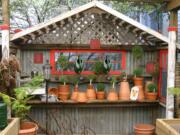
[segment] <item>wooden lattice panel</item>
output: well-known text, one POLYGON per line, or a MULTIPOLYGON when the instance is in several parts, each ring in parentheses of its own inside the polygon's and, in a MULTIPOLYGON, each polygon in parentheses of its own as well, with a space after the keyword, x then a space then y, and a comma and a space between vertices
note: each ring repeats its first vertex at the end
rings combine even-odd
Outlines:
POLYGON ((88 45, 91 39, 95 38, 99 38, 101 42, 101 44, 108 45, 131 45, 136 44, 140 45, 142 44, 146 44, 143 40, 131 31, 124 26, 112 20, 114 19, 111 15, 111 18, 107 17, 109 15, 107 14, 90 13, 86 13, 84 14, 83 14, 79 17, 73 17, 63 21, 66 22, 62 25, 58 25, 55 29, 50 31, 45 34, 42 35, 31 41, 31 43, 36 44, 86 44, 88 45))

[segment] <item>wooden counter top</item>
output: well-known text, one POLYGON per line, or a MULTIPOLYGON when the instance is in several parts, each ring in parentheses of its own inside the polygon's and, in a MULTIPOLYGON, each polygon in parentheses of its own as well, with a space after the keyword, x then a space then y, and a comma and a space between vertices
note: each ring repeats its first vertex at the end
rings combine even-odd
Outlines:
POLYGON ((51 107, 55 106, 58 107, 56 106, 63 107, 129 107, 144 106, 144 107, 147 106, 157 106, 159 105, 159 101, 158 100, 154 101, 147 100, 139 101, 124 101, 120 100, 113 102, 112 102, 105 100, 101 100, 103 101, 97 100, 89 101, 86 103, 81 103, 75 102, 71 100, 65 101, 66 102, 61 101, 55 102, 48 102, 48 103, 40 101, 41 100, 32 100, 28 102, 29 104, 33 106, 46 107, 51 107))

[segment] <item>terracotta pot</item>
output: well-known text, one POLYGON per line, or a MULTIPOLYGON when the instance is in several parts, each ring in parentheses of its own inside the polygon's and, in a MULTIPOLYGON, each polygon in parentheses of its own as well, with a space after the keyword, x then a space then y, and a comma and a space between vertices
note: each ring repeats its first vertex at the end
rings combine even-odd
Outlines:
POLYGON ((59 88, 59 92, 70 92, 70 86, 68 85, 59 85, 58 90, 59 88))
POLYGON ((87 96, 85 92, 78 92, 78 96, 77 101, 83 103, 87 102, 88 100, 87 96))
POLYGON ((19 133, 19 135, 36 135, 36 130, 37 132, 38 128, 37 124, 36 124, 32 122, 23 122, 22 124, 21 122, 19 133))
POLYGON ((48 89, 48 93, 49 95, 53 95, 58 96, 59 91, 57 90, 59 89, 53 87, 48 89))
POLYGON ((138 99, 136 99, 140 101, 144 100, 144 95, 143 86, 136 86, 139 87, 138 99))
POLYGON ((97 99, 101 100, 105 99, 105 91, 97 91, 96 95, 97 93, 97 99))
POLYGON ((107 100, 110 101, 117 101, 118 99, 118 95, 114 89, 113 89, 108 93, 107 100))
POLYGON ((136 86, 140 85, 143 86, 143 82, 144 78, 140 77, 134 77, 133 81, 134 79, 134 85, 136 86))
POLYGON ((88 89, 93 89, 93 85, 91 84, 89 84, 88 87, 88 89))
POLYGON ((120 100, 130 100, 130 90, 129 83, 126 81, 122 81, 120 84, 119 97, 120 100))
POLYGON ((70 93, 68 92, 60 92, 58 95, 58 96, 61 100, 66 101, 69 97, 70 93))
POLYGON ((78 87, 78 85, 75 85, 74 90, 71 95, 71 100, 77 101, 78 95, 78 90, 79 92, 78 87))
POLYGON ((146 99, 151 100, 156 100, 157 98, 157 93, 151 92, 146 92, 145 96, 146 94, 146 99))
POLYGON ((96 98, 96 92, 91 85, 89 85, 87 91, 86 92, 88 100, 95 100, 96 98))
POLYGON ((138 124, 134 126, 134 129, 135 135, 153 135, 154 133, 155 127, 153 125, 145 124, 138 124))
POLYGON ((149 91, 148 90, 148 85, 153 83, 153 81, 146 81, 145 86, 145 92, 149 91))

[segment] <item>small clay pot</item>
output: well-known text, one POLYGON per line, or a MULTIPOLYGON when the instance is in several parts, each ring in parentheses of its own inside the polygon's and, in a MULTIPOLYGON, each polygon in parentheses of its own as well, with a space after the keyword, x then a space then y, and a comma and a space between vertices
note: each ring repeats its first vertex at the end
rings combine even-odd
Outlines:
POLYGON ((71 95, 71 100, 76 101, 77 101, 78 95, 78 90, 79 92, 78 87, 78 85, 75 85, 74 90, 71 95))
POLYGON ((88 87, 87 91, 86 92, 88 100, 95 100, 96 98, 96 92, 92 87, 88 87))
POLYGON ((134 84, 135 86, 139 86, 139 85, 143 86, 143 82, 144 78, 140 77, 134 77, 133 81, 134 79, 134 84))
POLYGON ((146 92, 145 96, 146 94, 146 99, 149 100, 156 100, 157 98, 157 93, 153 92, 146 92))
POLYGON ((49 95, 53 95, 58 96, 58 89, 53 87, 48 89, 48 93, 49 95))
POLYGON ((68 92, 60 92, 58 95, 58 96, 61 100, 65 101, 69 98, 69 94, 71 93, 68 92))
POLYGON ((32 122, 22 122, 20 126, 20 129, 18 135, 36 135, 36 130, 37 132, 38 128, 37 124, 36 124, 32 122))
POLYGON ((114 89, 110 90, 109 94, 108 92, 107 100, 110 101, 117 101, 118 99, 118 95, 114 89))
POLYGON ((105 99, 105 91, 97 91, 96 95, 97 93, 97 99, 101 100, 105 99))
POLYGON ((134 127, 134 129, 135 135, 154 135, 154 133, 155 127, 153 125, 145 124, 136 124, 134 127))
POLYGON ((77 102, 84 103, 88 101, 88 100, 87 96, 85 92, 78 92, 78 95, 77 102))
POLYGON ((126 81, 124 81, 120 83, 119 97, 120 100, 130 100, 130 90, 129 83, 126 81))
POLYGON ((69 92, 70 90, 70 86, 68 85, 59 85, 58 90, 59 88, 59 92, 69 92))
POLYGON ((136 86, 139 88, 138 99, 136 100, 140 101, 144 100, 145 96, 144 98, 144 93, 143 86, 136 86))

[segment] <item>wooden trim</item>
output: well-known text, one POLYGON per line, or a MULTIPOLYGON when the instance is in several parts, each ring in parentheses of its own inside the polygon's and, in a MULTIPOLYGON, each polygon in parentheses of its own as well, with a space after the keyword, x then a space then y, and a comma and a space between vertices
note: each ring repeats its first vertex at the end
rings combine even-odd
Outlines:
POLYGON ((168 11, 173 10, 175 10, 180 9, 180 1, 178 0, 173 0, 169 1, 167 5, 167 9, 168 11))

